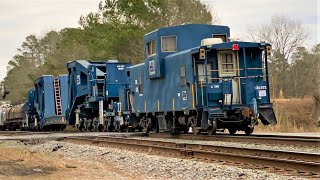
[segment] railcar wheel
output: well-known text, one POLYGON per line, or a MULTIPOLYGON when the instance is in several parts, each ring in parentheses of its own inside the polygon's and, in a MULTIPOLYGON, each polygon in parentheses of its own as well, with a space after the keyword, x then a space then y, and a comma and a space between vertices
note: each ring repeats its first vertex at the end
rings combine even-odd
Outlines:
POLYGON ((118 125, 113 128, 113 132, 120 132, 120 127, 118 125))
POLYGON ((107 125, 107 129, 106 127, 107 131, 108 132, 112 132, 113 130, 113 125, 109 122, 107 125))
POLYGON ((233 128, 228 128, 229 134, 234 135, 237 131, 237 129, 233 128))
POLYGON ((93 121, 92 119, 89 124, 88 130, 92 132, 94 130, 93 121))
POLYGON ((253 126, 251 127, 247 127, 245 130, 245 134, 247 135, 251 135, 253 132, 254 131, 254 127, 253 126))
POLYGON ((183 129, 184 134, 187 134, 189 131, 190 126, 189 128, 188 126, 183 129))
POLYGON ((124 125, 120 126, 120 132, 127 132, 129 128, 127 125, 124 125))
POLYGON ((84 123, 80 123, 78 126, 79 131, 83 132, 84 130, 84 123))
POLYGON ((114 129, 113 127, 113 132, 121 132, 120 122, 116 121, 114 121, 113 125, 114 129))
POLYGON ((99 132, 102 132, 103 130, 103 125, 101 124, 99 124, 97 129, 98 129, 99 132))
POLYGON ((200 134, 201 134, 201 127, 200 129, 195 127, 192 127, 192 131, 195 135, 200 134))
POLYGON ((129 126, 126 130, 126 132, 134 132, 136 130, 134 128, 130 127, 129 126))
POLYGON ((216 134, 217 126, 217 121, 215 120, 212 121, 212 126, 209 127, 207 131, 209 135, 213 135, 216 134))
POLYGON ((216 129, 212 128, 209 128, 207 131, 209 135, 213 135, 216 134, 216 129))

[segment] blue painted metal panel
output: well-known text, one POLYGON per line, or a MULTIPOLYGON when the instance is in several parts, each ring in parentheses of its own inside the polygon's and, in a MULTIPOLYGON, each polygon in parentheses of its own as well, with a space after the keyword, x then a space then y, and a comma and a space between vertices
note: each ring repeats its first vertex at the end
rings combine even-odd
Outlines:
POLYGON ((28 95, 27 104, 29 105, 30 109, 34 109, 35 107, 35 91, 36 90, 32 89, 28 91, 28 95))
POLYGON ((127 67, 128 67, 132 64, 124 63, 107 63, 107 70, 106 87, 107 95, 106 93, 107 98, 112 98, 119 97, 119 89, 128 87, 128 77, 126 71, 127 67))
MULTIPOLYGON (((67 67, 69 72, 69 81, 70 85, 69 92, 69 103, 79 97, 89 95, 93 95, 92 90, 93 84, 91 84, 92 80, 97 79, 99 78, 104 79, 105 75, 105 72, 106 62, 89 62, 85 60, 78 60, 67 63, 67 67), (93 76, 91 72, 93 68, 94 70, 94 74, 93 76)), ((100 95, 103 97, 104 95, 105 94, 100 95)), ((72 106, 72 103, 68 105, 72 106)))
MULTIPOLYGON (((68 63, 67 66, 69 74, 68 75, 69 88, 68 89, 68 104, 66 116, 69 123, 70 123, 70 116, 73 115, 75 110, 80 106, 86 105, 89 109, 97 105, 96 103, 101 100, 105 100, 105 93, 104 89, 105 79, 106 65, 106 61, 98 62, 89 62, 85 60, 77 60, 68 63), (98 83, 100 88, 98 90, 98 83), (100 86, 102 83, 102 87, 100 86)), ((74 119, 72 119, 71 125, 74 123, 74 119)), ((71 118, 75 118, 74 116, 71 118)))
POLYGON ((40 122, 42 126, 54 124, 65 124, 64 117, 64 111, 66 110, 67 102, 67 94, 68 84, 67 77, 68 76, 64 75, 58 77, 60 81, 60 88, 61 100, 62 115, 57 115, 56 109, 54 87, 54 77, 51 75, 44 75, 35 81, 35 105, 37 109, 38 115, 39 113, 40 122))
POLYGON ((165 69, 166 71, 165 78, 155 79, 149 79, 146 75, 146 68, 145 64, 129 68, 131 76, 131 91, 134 92, 133 98, 134 110, 137 112, 156 112, 171 111, 174 109, 179 110, 183 109, 187 110, 192 108, 191 92, 190 87, 193 82, 193 70, 191 56, 191 51, 186 51, 186 53, 178 56, 172 56, 168 58, 164 59, 165 63, 165 69), (186 67, 186 83, 190 85, 181 86, 181 73, 180 69, 182 65, 186 67), (141 95, 138 91, 138 82, 141 75, 142 77, 142 82, 143 92, 141 95), (185 97, 181 96, 186 93, 185 97), (159 110, 158 107, 158 101, 159 103, 159 110))
MULTIPOLYGON (((189 25, 184 25, 165 28, 161 28, 157 30, 145 35, 144 40, 146 49, 146 43, 152 41, 156 41, 156 55, 149 57, 145 56, 145 64, 130 68, 131 76, 131 91, 135 92, 133 100, 136 112, 150 112, 178 110, 186 109, 184 110, 192 109, 195 102, 192 103, 191 92, 190 85, 194 85, 192 53, 196 49, 190 49, 201 45, 200 44, 201 40, 207 38, 211 38, 213 34, 225 34, 228 38, 230 35, 230 31, 228 27, 224 26, 207 25, 187 24, 189 25), (161 52, 161 36, 171 36, 173 35, 177 36, 177 52, 161 52), (186 66, 186 81, 189 86, 181 86, 180 71, 180 67, 184 65, 186 66), (143 78, 143 94, 138 94, 138 82, 141 75, 143 78), (154 61, 155 74, 150 73, 149 61, 154 61), (163 77, 159 79, 148 79, 151 78, 158 78, 163 77), (186 94, 186 96, 182 97, 182 94, 186 94), (159 101, 159 109, 158 107, 158 103, 159 101)), ((198 97, 201 92, 198 91, 198 97)))
MULTIPOLYGON (((156 55, 149 57, 145 56, 145 63, 133 66, 129 68, 131 76, 130 85, 132 94, 133 112, 149 112, 178 111, 189 110, 193 108, 193 104, 191 96, 191 90, 190 86, 181 86, 180 69, 182 65, 186 65, 186 80, 189 85, 194 85, 197 81, 196 73, 194 75, 193 56, 198 60, 199 54, 200 42, 202 39, 209 38, 214 34, 221 34, 226 33, 229 38, 229 28, 224 26, 198 25, 184 25, 180 26, 158 29, 144 36, 144 40, 145 44, 151 41, 155 41, 157 46, 156 51, 156 55), (177 52, 161 52, 161 45, 160 41, 161 37, 170 35, 176 35, 178 44, 177 47, 177 52), (150 74, 150 63, 153 59, 155 63, 153 69, 157 72, 150 74), (141 76, 142 82, 142 93, 139 93, 139 80, 141 76), (182 96, 182 92, 186 92, 187 100, 183 100, 182 96)), ((238 44, 240 49, 238 52, 240 69, 253 68, 262 68, 261 49, 262 43, 242 42, 227 42, 205 46, 206 49, 210 49, 207 61, 211 63, 211 69, 218 70, 217 52, 222 49, 228 49, 232 50, 233 44, 238 44), (246 54, 241 50, 247 50, 246 54)), ((268 89, 268 81, 262 77, 264 75, 261 69, 246 71, 241 71, 240 76, 244 77, 249 76, 258 76, 254 78, 241 78, 240 82, 241 98, 242 104, 227 106, 224 109, 237 109, 241 108, 252 107, 252 99, 256 98, 259 105, 271 104, 267 89, 266 96, 259 97, 259 90, 265 87, 268 89)), ((198 100, 197 107, 219 113, 223 112, 223 101, 224 94, 232 94, 232 84, 228 77, 223 80, 214 80, 202 89, 198 86, 197 90, 194 89, 197 94, 198 100), (204 97, 205 95, 203 104, 201 97, 203 91, 204 97), (207 97, 209 104, 206 103, 207 97)), ((217 72, 213 72, 207 77, 220 78, 217 72)))
POLYGON ((184 25, 176 26, 171 27, 161 28, 154 31, 145 35, 144 40, 145 48, 145 63, 148 68, 151 63, 149 62, 154 62, 151 73, 149 69, 148 78, 158 78, 164 76, 165 72, 164 67, 164 63, 163 59, 168 55, 183 51, 200 45, 201 40, 207 38, 211 38, 213 34, 226 34, 227 37, 230 37, 230 31, 229 27, 225 26, 210 25, 196 24, 188 24, 184 25), (176 36, 177 44, 177 52, 163 52, 161 48, 161 36, 176 36), (156 55, 148 57, 146 53, 147 45, 149 41, 155 41, 156 47, 156 55))
POLYGON ((34 117, 38 117, 38 115, 37 111, 35 107, 35 91, 36 90, 32 89, 28 91, 28 98, 26 102, 23 106, 23 110, 28 117, 29 121, 33 119, 34 117))
POLYGON ((45 124, 45 117, 48 116, 53 116, 55 112, 52 112, 55 110, 54 103, 53 105, 54 101, 53 95, 54 97, 53 88, 53 76, 43 76, 41 77, 35 81, 36 99, 36 106, 40 119, 41 124, 45 124))
POLYGON ((246 58, 246 64, 244 64, 244 61, 240 61, 240 67, 241 69, 250 68, 254 68, 251 70, 241 71, 241 76, 258 76, 254 78, 243 79, 241 80, 242 98, 243 104, 248 104, 252 105, 252 99, 255 98, 258 100, 258 104, 270 103, 270 98, 269 91, 266 91, 266 96, 261 97, 257 96, 258 91, 259 92, 257 89, 258 86, 260 90, 265 90, 269 89, 267 78, 262 78, 267 74, 264 74, 262 69, 253 69, 256 68, 262 68, 261 49, 260 49, 256 47, 249 47, 245 48, 245 54, 243 50, 239 52, 239 58, 242 59, 246 58), (260 88, 263 86, 263 89, 260 88))
POLYGON ((76 60, 78 61, 69 62, 67 65, 69 73, 68 77, 69 79, 69 98, 68 103, 67 118, 70 123, 74 125, 75 119, 75 115, 74 110, 81 108, 87 109, 80 112, 85 114, 87 110, 91 109, 90 113, 90 118, 98 116, 98 111, 99 101, 104 101, 104 110, 106 111, 110 104, 111 106, 111 101, 119 101, 119 88, 126 88, 128 84, 126 69, 131 64, 127 63, 121 63, 116 60, 112 60, 97 62, 90 62, 83 60, 76 60))

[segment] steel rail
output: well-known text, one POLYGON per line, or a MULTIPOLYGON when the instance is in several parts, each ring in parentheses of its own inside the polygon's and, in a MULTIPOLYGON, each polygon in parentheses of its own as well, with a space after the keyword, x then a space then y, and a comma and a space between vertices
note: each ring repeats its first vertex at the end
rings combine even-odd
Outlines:
MULTIPOLYGON (((288 139, 293 138, 310 139, 319 139, 320 141, 320 136, 310 136, 294 135, 287 135, 271 134, 272 135, 268 134, 252 134, 249 136, 256 137, 261 137, 274 138, 278 137, 276 138, 286 138, 288 139)), ((236 135, 231 135, 234 136, 244 136, 248 137, 247 135, 241 134, 234 134, 236 135)), ((220 135, 230 136, 229 134, 222 134, 220 135)))
POLYGON ((223 135, 204 135, 182 134, 178 134, 174 135, 167 133, 151 133, 147 135, 152 138, 163 138, 178 139, 191 140, 212 141, 213 141, 236 142, 262 144, 284 145, 304 146, 308 146, 319 147, 320 149, 320 138, 318 137, 306 137, 300 136, 294 137, 296 136, 283 136, 275 135, 271 136, 265 135, 255 136, 223 135))
POLYGON ((319 177, 320 173, 320 169, 319 154, 311 154, 294 152, 290 152, 255 149, 233 147, 221 146, 215 146, 207 145, 178 143, 162 141, 145 140, 129 138, 104 136, 93 139, 74 137, 68 137, 63 140, 65 141, 74 143, 96 145, 106 147, 125 148, 131 150, 155 154, 178 157, 181 158, 189 158, 202 161, 211 162, 225 162, 242 166, 248 166, 252 168, 265 169, 273 171, 282 172, 289 174, 297 174, 315 177, 319 177))
MULTIPOLYGON (((0 131, 0 136, 21 136, 28 135, 43 134, 51 134, 55 131, 49 132, 41 132, 25 131, 0 131)), ((62 131, 58 131, 56 132, 60 132, 62 131)))
POLYGON ((148 145, 158 145, 168 147, 175 147, 188 149, 195 150, 200 150, 209 151, 222 152, 239 154, 243 154, 259 156, 263 156, 273 158, 278 158, 294 160, 300 160, 320 163, 320 154, 291 151, 270 150, 262 149, 255 149, 243 147, 226 146, 218 145, 207 145, 196 143, 179 143, 167 141, 154 140, 138 139, 121 137, 103 136, 98 136, 96 140, 106 140, 110 142, 123 141, 121 142, 130 143, 148 145))

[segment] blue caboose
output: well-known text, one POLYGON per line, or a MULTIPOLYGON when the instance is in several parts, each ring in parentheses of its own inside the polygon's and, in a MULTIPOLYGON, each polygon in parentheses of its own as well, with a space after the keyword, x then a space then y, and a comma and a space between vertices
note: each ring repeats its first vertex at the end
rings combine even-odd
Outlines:
POLYGON ((91 130, 95 130, 118 131, 126 125, 125 121, 120 113, 121 111, 121 104, 119 101, 119 89, 125 88, 128 86, 128 82, 126 72, 126 68, 131 64, 118 62, 117 60, 112 60, 97 62, 89 62, 85 60, 78 60, 67 63, 69 74, 69 95, 67 115, 69 124, 77 126, 81 131, 86 129, 91 130))
POLYGON ((253 128, 259 118, 263 124, 277 124, 270 101, 268 68, 267 62, 270 45, 263 43, 241 42, 229 42, 230 32, 228 26, 188 24, 184 25, 158 29, 145 35, 144 39, 145 53, 145 62, 128 68, 128 75, 130 79, 130 96, 125 97, 126 92, 121 99, 126 99, 127 103, 123 111, 131 111, 133 114, 130 127, 139 129, 143 128, 148 131, 154 128, 158 131, 182 131, 187 132, 191 126, 195 133, 206 132, 213 134, 218 129, 228 129, 232 135, 238 130, 242 130, 249 134, 253 133, 253 128))
POLYGON ((62 130, 66 127, 67 123, 65 117, 65 113, 67 108, 68 96, 67 98, 68 86, 68 75, 60 75, 56 77, 49 75, 44 75, 35 81, 35 106, 39 115, 39 119, 35 118, 34 126, 38 129, 49 130, 62 130))

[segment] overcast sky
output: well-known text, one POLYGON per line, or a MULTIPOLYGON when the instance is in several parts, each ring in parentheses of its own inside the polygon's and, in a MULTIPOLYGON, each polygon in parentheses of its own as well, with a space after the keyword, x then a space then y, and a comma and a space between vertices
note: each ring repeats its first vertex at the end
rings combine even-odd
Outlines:
MULTIPOLYGON (((92 11, 97 11, 99 0, 30 0, 26 1, 22 0, 0 0, 0 26, 1 30, 0 37, 0 81, 6 76, 6 67, 9 60, 14 56, 27 35, 33 34, 41 36, 51 30, 59 30, 66 27, 78 27, 78 21, 81 14, 85 15, 92 11)), ((319 18, 320 0, 270 0, 266 1, 248 0, 244 1, 234 0, 202 0, 213 4, 222 22, 221 24, 230 26, 231 34, 241 35, 245 34, 248 26, 263 24, 270 22, 270 17, 274 14, 286 14, 295 20, 299 20, 303 25, 303 27, 308 28, 311 35, 305 46, 310 47, 320 42, 320 20, 319 18)))

